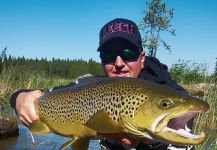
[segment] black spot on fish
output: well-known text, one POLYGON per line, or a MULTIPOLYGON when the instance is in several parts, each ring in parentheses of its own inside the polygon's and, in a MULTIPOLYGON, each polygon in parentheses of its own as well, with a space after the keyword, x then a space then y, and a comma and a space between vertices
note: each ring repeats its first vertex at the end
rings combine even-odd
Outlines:
POLYGON ((115 111, 115 115, 119 114, 118 113, 116 109, 115 111))

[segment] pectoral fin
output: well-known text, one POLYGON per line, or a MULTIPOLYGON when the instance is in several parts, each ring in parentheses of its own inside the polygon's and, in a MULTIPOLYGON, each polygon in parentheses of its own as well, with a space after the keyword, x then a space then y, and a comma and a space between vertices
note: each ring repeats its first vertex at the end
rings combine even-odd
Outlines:
POLYGON ((89 143, 89 139, 87 138, 80 138, 77 140, 72 144, 73 150, 87 150, 88 148, 89 143))
POLYGON ((86 126, 100 133, 118 133, 122 131, 122 127, 118 124, 119 123, 112 120, 112 119, 107 112, 103 111, 100 111, 98 112, 91 117, 85 125, 86 126))
POLYGON ((87 138, 81 138, 75 137, 75 138, 63 144, 60 149, 63 150, 67 148, 68 146, 72 145, 73 150, 87 150, 88 148, 89 143, 89 139, 87 138))
POLYGON ((51 131, 48 126, 39 120, 38 120, 34 121, 34 122, 30 124, 29 129, 31 133, 36 134, 47 134, 51 132, 51 131))

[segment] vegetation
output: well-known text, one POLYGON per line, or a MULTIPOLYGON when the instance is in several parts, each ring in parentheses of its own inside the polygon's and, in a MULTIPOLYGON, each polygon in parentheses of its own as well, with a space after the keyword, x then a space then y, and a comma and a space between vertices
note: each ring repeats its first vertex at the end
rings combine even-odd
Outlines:
POLYGON ((40 59, 27 59, 23 57, 21 59, 20 57, 16 58, 10 56, 8 57, 6 56, 5 51, 3 51, 0 60, 0 113, 7 113, 10 111, 9 98, 11 94, 17 89, 34 89, 38 88, 45 89, 52 89, 52 87, 56 86, 69 84, 71 82, 76 78, 81 75, 87 74, 98 75, 104 75, 104 73, 101 64, 91 59, 87 61, 81 59, 75 60, 68 60, 70 59, 62 60, 53 58, 52 60, 48 60, 43 58, 39 60, 40 59))
POLYGON ((181 84, 198 83, 209 83, 212 77, 212 75, 209 75, 207 69, 208 69, 206 64, 201 64, 189 61, 185 61, 180 59, 176 64, 173 64, 169 70, 173 79, 174 80, 179 83, 181 84))
POLYGON ((91 59, 87 61, 80 59, 71 60, 67 59, 63 60, 53 58, 52 60, 47 60, 46 58, 38 59, 25 59, 24 57, 20 58, 21 57, 15 58, 10 56, 7 58, 8 57, 3 58, 1 62, 0 63, 1 72, 3 73, 4 71, 11 70, 11 69, 20 73, 21 74, 30 74, 28 73, 35 74, 43 74, 50 78, 55 77, 70 79, 75 78, 80 75, 89 73, 95 75, 104 75, 103 70, 101 64, 96 62, 95 61, 91 59))
POLYGON ((196 149, 198 150, 202 150, 206 149, 215 150, 217 149, 217 144, 214 144, 214 142, 217 142, 217 100, 216 102, 217 98, 217 75, 213 77, 209 85, 209 87, 205 94, 204 99, 209 103, 210 107, 210 108, 207 113, 203 113, 198 115, 195 120, 194 123, 194 133, 200 134, 200 133, 205 131, 208 136, 207 135, 207 139, 204 143, 204 144, 196 146, 196 149))
POLYGON ((161 38, 160 33, 164 31, 164 32, 168 32, 172 35, 175 35, 175 31, 176 30, 172 29, 171 22, 172 17, 173 19, 173 15, 174 9, 166 9, 166 4, 162 1, 164 0, 149 0, 149 2, 146 2, 146 7, 144 11, 145 15, 145 16, 142 20, 140 26, 139 26, 141 31, 142 31, 145 33, 143 39, 143 46, 147 49, 149 50, 149 56, 155 57, 156 56, 157 48, 160 44, 162 44, 166 50, 172 51, 171 50, 170 45, 168 44, 161 38))

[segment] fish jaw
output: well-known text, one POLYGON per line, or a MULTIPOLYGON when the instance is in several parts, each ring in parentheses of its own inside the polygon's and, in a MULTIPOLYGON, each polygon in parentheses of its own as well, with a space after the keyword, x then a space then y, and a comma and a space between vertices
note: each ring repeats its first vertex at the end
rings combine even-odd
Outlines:
POLYGON ((195 134, 189 132, 186 127, 187 122, 193 118, 198 112, 187 112, 183 113, 177 113, 176 116, 171 117, 173 116, 171 115, 176 113, 169 114, 160 120, 155 127, 152 127, 152 133, 150 133, 153 137, 162 142, 179 145, 197 145, 203 143, 205 140, 205 135, 203 132, 199 135, 195 135, 195 134))
POLYGON ((137 125, 136 126, 134 120, 128 120, 130 119, 122 115, 120 115, 120 119, 123 125, 125 133, 129 134, 130 136, 135 138, 135 139, 139 138, 141 139, 145 138, 153 140, 151 139, 153 139, 151 135, 149 135, 149 133, 144 131, 141 127, 140 129, 137 125))
POLYGON ((161 138, 160 140, 167 143, 169 142, 170 144, 183 145, 197 145, 203 143, 205 140, 205 134, 203 131, 200 135, 196 135, 189 132, 185 129, 180 129, 176 130, 171 128, 165 127, 162 131, 157 134, 158 138, 162 137, 161 138), (166 139, 164 138, 165 136, 166 138, 166 139))
POLYGON ((151 128, 153 132, 158 133, 164 130, 166 127, 171 128, 177 130, 183 128, 184 128, 188 121, 192 119, 197 113, 200 113, 198 112, 192 112, 184 111, 178 112, 180 111, 176 111, 169 113, 165 113, 156 119, 154 123, 151 128))

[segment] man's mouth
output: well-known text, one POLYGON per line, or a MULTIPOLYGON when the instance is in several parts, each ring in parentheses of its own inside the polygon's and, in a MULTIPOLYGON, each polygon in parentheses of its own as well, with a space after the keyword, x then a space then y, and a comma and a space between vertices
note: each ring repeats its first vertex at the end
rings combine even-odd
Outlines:
POLYGON ((117 72, 113 72, 118 76, 123 77, 127 75, 128 72, 126 71, 115 71, 117 72))

